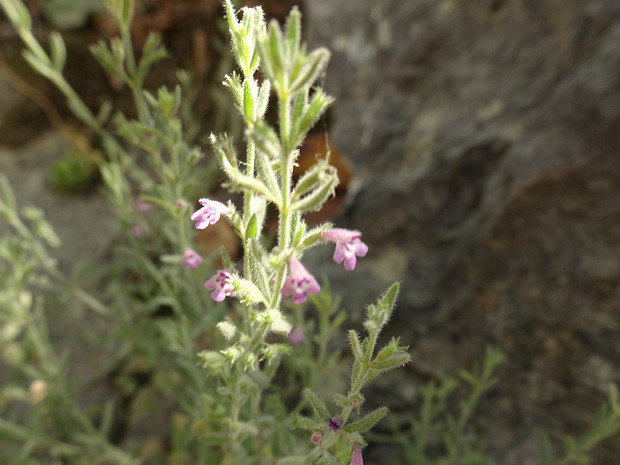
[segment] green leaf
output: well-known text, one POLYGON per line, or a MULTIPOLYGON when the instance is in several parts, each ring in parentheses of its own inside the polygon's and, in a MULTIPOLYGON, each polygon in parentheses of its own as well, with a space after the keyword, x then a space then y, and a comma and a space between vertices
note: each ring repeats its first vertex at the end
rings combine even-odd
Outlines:
POLYGON ((257 237, 258 225, 256 214, 253 214, 250 219, 246 228, 245 233, 245 238, 246 240, 255 238, 257 237))
POLYGON ((280 141, 275 131, 269 125, 262 121, 257 121, 253 127, 249 132, 249 136, 253 139, 257 147, 265 153, 270 159, 279 159, 282 153, 282 148, 280 141))
POLYGON ((410 355, 404 352, 400 352, 389 356, 389 357, 379 361, 373 361, 370 366, 374 370, 382 372, 387 371, 391 369, 399 367, 404 365, 410 361, 410 355))
POLYGON ((364 364, 362 359, 355 359, 352 366, 351 377, 351 389, 356 392, 362 387, 362 383, 364 380, 364 364))
POLYGON ((274 163, 262 150, 258 150, 256 159, 257 161, 257 168, 260 179, 264 182, 267 187, 273 195, 278 197, 281 195, 280 190, 274 168, 274 163))
POLYGON ((239 277, 233 274, 233 278, 231 281, 234 286, 237 293, 236 296, 239 301, 245 305, 252 304, 262 303, 266 304, 268 300, 254 283, 248 280, 239 277))
POLYGON ((223 335, 226 340, 230 340, 234 337, 237 332, 237 329, 233 322, 228 319, 221 321, 216 325, 221 334, 223 335))
POLYGON ((364 355, 359 337, 355 330, 349 330, 349 340, 352 352, 355 360, 360 360, 360 361, 364 360, 364 355))
POLYGON ((148 36, 143 49, 142 56, 139 62, 137 71, 134 77, 137 83, 142 83, 152 65, 158 61, 167 57, 167 52, 162 43, 161 35, 151 32, 148 36))
MULTIPOLYGON (((291 350, 290 345, 286 344, 265 344, 261 351, 261 361, 265 361, 270 364, 277 360, 281 358, 281 356, 290 354, 291 350)), ((266 387, 269 387, 269 382, 266 387)))
POLYGON ((291 206, 291 211, 295 211, 300 213, 304 213, 317 210, 331 197, 335 195, 335 188, 339 181, 335 167, 329 166, 320 174, 319 181, 315 185, 313 190, 294 202, 291 206))
POLYGON ((52 247, 58 247, 61 245, 61 241, 50 224, 45 218, 43 211, 39 208, 31 206, 27 206, 22 211, 23 215, 31 224, 31 228, 36 235, 43 239, 52 247))
POLYGON ((233 37, 233 42, 235 39, 235 35, 238 31, 239 26, 233 6, 230 0, 225 0, 225 15, 228 22, 229 31, 233 37))
POLYGON ((255 103, 255 118, 260 119, 264 118, 266 111, 268 106, 271 88, 271 84, 269 80, 264 80, 259 89, 258 96, 255 103))
POLYGON ((108 46, 104 41, 100 41, 96 44, 89 47, 92 54, 98 62, 106 71, 124 81, 129 79, 122 66, 122 60, 119 64, 118 57, 114 55, 108 46))
POLYGON ((104 101, 101 105, 97 113, 96 118, 100 125, 104 125, 108 120, 110 117, 113 107, 110 101, 104 101))
POLYGON ((312 190, 317 188, 320 183, 324 182, 326 176, 337 174, 325 159, 320 159, 312 166, 300 177, 295 186, 291 197, 293 202, 301 198, 312 190))
POLYGON ((75 29, 84 26, 93 13, 101 13, 105 11, 105 8, 100 0, 81 0, 77 2, 74 0, 47 0, 43 5, 43 13, 50 22, 54 28, 61 29, 75 29))
POLYGON ((327 230, 333 228, 333 223, 324 223, 317 227, 313 228, 305 233, 301 241, 294 243, 300 250, 304 250, 312 247, 322 240, 322 234, 327 230))
POLYGON ((265 321, 269 326, 269 330, 275 333, 288 335, 292 329, 292 325, 288 322, 282 314, 280 310, 276 309, 270 309, 260 312, 265 315, 265 321))
POLYGON ((330 415, 326 407, 321 399, 311 389, 307 388, 303 392, 303 397, 308 403, 312 409, 316 418, 321 421, 327 421, 330 415))
POLYGON ((258 46, 262 68, 262 71, 272 83, 280 99, 283 100, 288 96, 288 83, 285 76, 287 66, 285 62, 284 52, 282 48, 282 33, 279 26, 275 20, 272 20, 269 25, 268 32, 261 34, 258 42, 258 46))
POLYGON ((376 305, 370 305, 367 310, 367 318, 364 323, 366 330, 370 333, 380 332, 388 321, 393 311, 396 300, 399 290, 399 283, 394 283, 378 301, 376 305))
POLYGON ((18 29, 31 30, 32 24, 30 14, 25 5, 20 1, 0 0, 0 4, 4 10, 5 13, 15 28, 18 29))
POLYGON ((307 460, 306 456, 288 456, 290 457, 285 457, 276 461, 277 465, 305 465, 307 464, 307 460))
POLYGON ((23 55, 26 60, 29 64, 35 71, 51 81, 56 82, 57 75, 58 71, 54 69, 49 61, 45 62, 43 61, 33 53, 29 50, 24 50, 23 55))
POLYGON ((297 6, 294 6, 289 14, 286 25, 286 43, 289 59, 299 50, 301 35, 301 15, 297 6))
POLYGON ((330 58, 330 52, 324 48, 319 48, 310 53, 305 59, 298 72, 291 76, 291 82, 289 86, 289 93, 293 95, 304 87, 310 87, 324 70, 325 69, 330 58))
POLYGON ((298 123, 303 116, 308 104, 308 97, 309 89, 305 89, 305 92, 298 93, 296 97, 294 98, 291 115, 291 119, 293 123, 293 138, 296 139, 295 135, 298 131, 298 123))
POLYGON ((229 75, 226 75, 224 80, 223 85, 230 90, 233 95, 234 101, 241 112, 243 107, 242 86, 241 82, 240 77, 237 73, 233 71, 233 73, 229 75))
POLYGON ((393 310, 399 291, 399 283, 394 283, 388 290, 378 303, 378 306, 383 310, 390 312, 393 310))
POLYGON ((221 245, 218 249, 219 254, 222 261, 223 268, 229 270, 233 270, 234 268, 231 257, 230 256, 224 245, 221 245))
POLYGON ((297 129, 298 133, 302 139, 318 120, 321 116, 333 102, 333 98, 323 92, 322 89, 317 89, 314 93, 302 116, 297 122, 297 129))
POLYGON ((114 403, 111 399, 104 404, 102 410, 101 417, 99 420, 100 424, 99 429, 103 437, 108 437, 110 431, 113 424, 114 414, 114 403))
POLYGON ((309 430, 311 431, 316 429, 316 425, 315 421, 296 413, 291 418, 291 424, 292 428, 309 430))
POLYGON ((330 452, 326 451, 322 455, 317 462, 317 465, 339 465, 338 461, 330 452))
POLYGON ((245 78, 243 85, 243 108, 244 116, 246 123, 250 126, 254 124, 255 114, 254 97, 251 84, 249 80, 245 78))
POLYGON ((388 407, 381 407, 375 410, 374 410, 368 414, 363 418, 347 425, 343 429, 344 431, 352 433, 362 433, 367 431, 374 427, 388 412, 388 407))
POLYGON ((61 72, 66 62, 66 48, 63 40, 61 35, 56 31, 52 31, 50 34, 50 52, 52 64, 59 72, 61 72))
POLYGON ((134 1, 132 0, 124 0, 123 3, 122 9, 122 13, 120 18, 122 22, 122 24, 127 25, 129 25, 131 21, 133 14, 133 5, 134 1))
POLYGON ((345 408, 350 406, 350 402, 348 397, 338 393, 336 394, 335 394, 333 399, 336 404, 337 405, 342 408, 345 408))

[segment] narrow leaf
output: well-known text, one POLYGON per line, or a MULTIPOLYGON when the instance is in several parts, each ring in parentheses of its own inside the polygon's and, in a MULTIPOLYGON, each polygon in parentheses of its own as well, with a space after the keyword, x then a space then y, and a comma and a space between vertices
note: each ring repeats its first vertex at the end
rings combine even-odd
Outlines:
POLYGON ((355 330, 349 330, 349 340, 352 352, 355 360, 363 360, 364 356, 361 343, 360 342, 358 334, 355 330))
POLYGON ((245 78, 243 85, 243 108, 244 116, 245 120, 248 125, 252 125, 254 121, 255 117, 255 112, 254 97, 251 84, 249 80, 245 78))
POLYGON ((314 430, 316 427, 316 423, 312 420, 299 414, 293 414, 291 421, 291 425, 293 428, 309 430, 314 430))
POLYGON ((257 147, 272 159, 279 159, 282 153, 282 149, 279 138, 273 128, 261 121, 256 121, 256 123, 249 132, 249 136, 253 139, 257 147))
POLYGON ((388 407, 381 407, 366 415, 365 417, 355 422, 348 424, 342 429, 347 432, 356 433, 362 433, 367 431, 374 427, 388 412, 388 407))
POLYGON ((129 25, 131 21, 133 14, 133 0, 124 0, 123 3, 122 15, 120 19, 124 25, 129 25))
POLYGON ((306 457, 307 456, 290 456, 278 460, 276 465, 303 465, 307 464, 306 457))
POLYGON ((289 15, 286 26, 286 44, 289 54, 289 58, 291 58, 291 55, 297 52, 299 48, 300 44, 301 34, 301 15, 299 10, 297 6, 294 6, 289 15))
POLYGON ((324 48, 319 48, 310 53, 307 57, 305 62, 299 71, 295 76, 291 76, 291 81, 289 91, 291 95, 295 93, 305 86, 311 86, 316 80, 326 67, 330 57, 330 54, 328 50, 324 48))
POLYGON ((379 361, 372 362, 371 367, 374 370, 381 371, 385 371, 402 366, 410 361, 410 354, 404 352, 394 354, 387 358, 379 361))
POLYGON ((317 210, 331 197, 335 195, 335 188, 339 180, 335 168, 330 166, 322 175, 322 179, 317 184, 313 190, 292 204, 291 209, 293 211, 304 213, 317 210))
POLYGON ((253 214, 249 221, 245 231, 245 238, 246 240, 256 238, 257 236, 258 225, 257 218, 256 214, 253 214))
POLYGON ((321 399, 311 389, 307 388, 303 392, 303 396, 313 410, 315 416, 320 420, 326 421, 329 417, 329 413, 326 407, 321 399))
POLYGON ((51 60, 54 67, 60 73, 64 67, 66 60, 66 50, 64 42, 61 35, 56 31, 52 31, 49 36, 50 40, 50 48, 51 60))

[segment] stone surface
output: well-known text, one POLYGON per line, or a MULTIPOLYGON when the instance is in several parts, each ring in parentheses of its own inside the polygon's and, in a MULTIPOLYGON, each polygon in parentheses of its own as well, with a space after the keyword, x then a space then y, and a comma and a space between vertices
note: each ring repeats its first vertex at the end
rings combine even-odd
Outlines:
MULTIPOLYGON (((371 251, 352 276, 327 264, 329 251, 314 254, 314 269, 331 277, 333 289, 344 294, 348 309, 358 313, 394 280, 401 280, 403 292, 391 330, 411 345, 415 362, 394 394, 405 398, 422 373, 454 372, 481 358, 486 345, 498 345, 507 355, 494 396, 483 405, 478 422, 500 464, 532 462, 531 445, 541 429, 549 429, 555 438, 584 432, 603 398, 607 383, 620 381, 620 350, 618 346, 620 277, 620 4, 615 0, 528 2, 510 0, 471 2, 420 0, 403 2, 399 0, 340 2, 313 0, 305 8, 311 47, 326 46, 334 53, 324 83, 337 102, 332 109, 331 140, 354 161, 358 173, 348 206, 337 220, 338 225, 362 230, 371 251)), ((620 451, 616 443, 608 442, 599 450, 596 463, 611 463, 620 451)))

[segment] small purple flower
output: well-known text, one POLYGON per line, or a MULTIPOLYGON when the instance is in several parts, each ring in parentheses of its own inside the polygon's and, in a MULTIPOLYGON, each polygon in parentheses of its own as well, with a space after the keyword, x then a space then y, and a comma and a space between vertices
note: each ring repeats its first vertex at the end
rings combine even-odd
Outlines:
POLYGON ((297 346, 303 343, 305 339, 305 337, 303 331, 298 327, 294 327, 289 334, 289 339, 290 343, 294 346, 297 346))
POLYGON ((285 297, 293 295, 293 300, 295 304, 303 303, 306 299, 308 293, 314 295, 320 290, 320 287, 316 280, 296 258, 292 257, 289 259, 290 273, 286 279, 281 289, 281 295, 285 297))
POLYGON ((354 230, 350 230, 339 228, 334 228, 324 232, 321 236, 325 239, 336 243, 336 247, 334 252, 333 259, 336 263, 342 263, 344 260, 344 266, 346 270, 353 270, 356 265, 356 256, 364 257, 368 250, 368 246, 361 241, 361 232, 354 230))
POLYGON ((329 418, 328 421, 328 425, 334 432, 341 429, 342 427, 338 419, 338 418, 333 417, 335 418, 329 418))
POLYGON ((353 452, 351 460, 350 465, 363 465, 363 459, 361 450, 361 446, 359 444, 355 444, 354 449, 353 447, 353 452))
POLYGON ((144 214, 148 213, 152 210, 153 206, 153 205, 144 201, 143 199, 139 198, 136 202, 136 207, 139 212, 144 214))
POLYGON ((226 270, 218 270, 218 272, 203 284, 207 290, 213 290, 211 297, 215 302, 222 302, 226 296, 235 296, 236 292, 233 285, 230 281, 232 278, 232 274, 226 270))
POLYGON ((199 202, 203 207, 196 211, 191 216, 191 220, 196 222, 195 229, 204 229, 210 225, 214 224, 219 220, 221 215, 229 215, 230 211, 227 206, 219 202, 204 198, 200 198, 199 202))
POLYGON ((139 238, 145 236, 148 232, 148 228, 149 227, 138 224, 137 224, 132 227, 132 233, 134 237, 139 238))
POLYGON ((203 260, 201 256, 193 250, 188 248, 185 251, 182 262, 182 266, 186 266, 194 270, 203 260))

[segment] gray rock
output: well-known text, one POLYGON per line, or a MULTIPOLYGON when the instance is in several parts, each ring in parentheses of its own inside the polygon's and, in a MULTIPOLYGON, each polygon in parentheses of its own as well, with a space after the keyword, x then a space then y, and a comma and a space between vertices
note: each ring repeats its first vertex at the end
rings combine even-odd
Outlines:
MULTIPOLYGON (((395 278, 402 281, 402 294, 390 333, 399 334, 413 347, 414 370, 402 370, 402 389, 395 383, 394 395, 407 398, 416 371, 434 374, 470 366, 490 343, 499 346, 508 355, 495 396, 484 405, 476 422, 491 443, 499 463, 531 455, 532 438, 544 427, 557 435, 583 432, 591 424, 607 383, 620 381, 620 349, 617 344, 620 315, 617 310, 620 282, 620 6, 615 0, 583 2, 487 2, 368 0, 351 2, 307 1, 306 12, 311 47, 326 46, 334 53, 324 83, 335 99, 331 129, 332 142, 355 162, 358 177, 348 206, 337 220, 338 225, 362 230, 371 251, 352 275, 324 264, 328 256, 314 257, 318 269, 332 278, 334 290, 343 294, 348 307, 361 312, 395 278)), ((618 444, 606 444, 597 455, 598 463, 609 463, 619 454, 618 444)))

